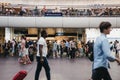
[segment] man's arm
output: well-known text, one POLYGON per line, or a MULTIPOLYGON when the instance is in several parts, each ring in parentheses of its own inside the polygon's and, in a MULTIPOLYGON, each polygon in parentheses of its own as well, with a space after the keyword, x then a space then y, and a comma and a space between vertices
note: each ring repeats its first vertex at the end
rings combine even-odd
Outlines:
POLYGON ((39 49, 40 61, 43 61, 43 52, 42 54, 43 45, 40 44, 39 47, 39 49))

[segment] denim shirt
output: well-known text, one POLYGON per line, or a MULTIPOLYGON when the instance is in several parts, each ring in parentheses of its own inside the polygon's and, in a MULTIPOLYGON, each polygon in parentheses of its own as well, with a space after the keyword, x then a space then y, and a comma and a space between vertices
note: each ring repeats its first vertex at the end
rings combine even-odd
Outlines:
POLYGON ((109 61, 115 61, 115 57, 111 55, 110 49, 110 45, 107 38, 105 34, 102 33, 101 36, 97 37, 97 38, 94 44, 94 56, 93 69, 96 69, 100 67, 103 67, 108 69, 109 67, 109 61))

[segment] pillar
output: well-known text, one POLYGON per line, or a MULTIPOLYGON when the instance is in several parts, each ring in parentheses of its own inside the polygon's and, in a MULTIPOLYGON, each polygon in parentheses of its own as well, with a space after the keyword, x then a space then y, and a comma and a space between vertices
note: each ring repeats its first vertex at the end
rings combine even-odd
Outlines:
POLYGON ((7 43, 8 41, 13 39, 14 37, 14 29, 12 28, 5 28, 5 39, 7 43))

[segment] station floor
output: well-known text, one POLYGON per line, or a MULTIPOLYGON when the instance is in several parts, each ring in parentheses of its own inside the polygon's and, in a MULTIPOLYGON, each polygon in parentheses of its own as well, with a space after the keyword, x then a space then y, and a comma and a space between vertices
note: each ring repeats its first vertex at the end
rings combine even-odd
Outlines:
MULTIPOLYGON (((89 80, 89 79, 91 76, 91 69, 92 63, 86 58, 80 58, 72 60, 65 58, 61 59, 48 59, 50 67, 51 67, 51 80, 89 80)), ((28 72, 28 74, 24 80, 34 80, 34 76, 36 68, 36 61, 35 61, 31 64, 26 65, 22 65, 18 63, 18 58, 14 57, 9 57, 5 58, 0 58, 0 80, 12 80, 13 77, 18 71, 23 70, 27 70, 28 72)), ((110 63, 111 65, 111 69, 109 71, 113 80, 120 80, 120 65, 119 67, 115 61, 114 63, 110 63)), ((45 74, 44 68, 43 67, 40 75, 40 79, 38 80, 47 80, 45 74)))

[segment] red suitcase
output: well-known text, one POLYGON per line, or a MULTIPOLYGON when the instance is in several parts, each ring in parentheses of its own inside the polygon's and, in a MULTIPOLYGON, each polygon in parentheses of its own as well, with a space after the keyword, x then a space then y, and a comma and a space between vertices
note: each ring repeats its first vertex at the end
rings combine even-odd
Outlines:
POLYGON ((13 78, 13 80, 22 80, 26 77, 27 73, 27 71, 23 70, 19 71, 13 78))

